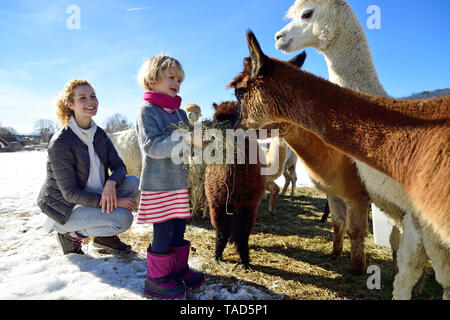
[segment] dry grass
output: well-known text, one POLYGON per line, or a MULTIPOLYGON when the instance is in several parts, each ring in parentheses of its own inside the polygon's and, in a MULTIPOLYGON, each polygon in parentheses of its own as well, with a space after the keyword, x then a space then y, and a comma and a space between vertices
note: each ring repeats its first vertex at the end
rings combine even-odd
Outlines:
MULTIPOLYGON (((381 289, 368 289, 366 283, 370 274, 360 275, 352 275, 348 270, 350 266, 350 252, 348 236, 345 240, 343 255, 336 259, 331 256, 333 234, 330 219, 326 222, 320 222, 326 200, 325 195, 312 188, 296 188, 295 197, 280 197, 275 216, 271 216, 267 211, 268 204, 266 199, 261 203, 254 229, 250 237, 250 250, 251 270, 243 270, 240 265, 240 259, 233 245, 229 244, 223 254, 223 262, 217 263, 213 258, 215 234, 209 221, 196 217, 189 221, 185 237, 190 240, 196 251, 191 253, 199 260, 203 262, 202 271, 206 273, 209 281, 218 281, 231 284, 241 281, 247 284, 251 283, 260 289, 265 288, 275 298, 292 299, 325 300, 391 299, 392 285, 392 265, 391 250, 377 246, 373 242, 372 225, 369 219, 369 236, 366 241, 367 265, 377 265, 381 270, 381 289)), ((442 289, 432 276, 426 280, 422 293, 415 299, 442 299, 442 289)), ((145 250, 151 240, 152 235, 135 235, 127 232, 121 238, 132 243, 135 250, 145 250)))

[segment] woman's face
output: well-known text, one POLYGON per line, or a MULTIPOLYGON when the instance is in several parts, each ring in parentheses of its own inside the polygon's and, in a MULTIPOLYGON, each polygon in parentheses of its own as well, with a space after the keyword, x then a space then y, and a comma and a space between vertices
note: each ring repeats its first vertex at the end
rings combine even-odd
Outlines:
POLYGON ((177 76, 176 73, 171 70, 167 69, 162 73, 162 79, 156 84, 152 86, 152 91, 156 93, 161 93, 174 97, 177 95, 180 89, 181 81, 177 76))
POLYGON ((89 120, 96 115, 98 108, 98 101, 94 89, 89 85, 78 85, 73 91, 73 103, 68 103, 69 108, 74 111, 74 113, 76 120, 85 121, 89 120))

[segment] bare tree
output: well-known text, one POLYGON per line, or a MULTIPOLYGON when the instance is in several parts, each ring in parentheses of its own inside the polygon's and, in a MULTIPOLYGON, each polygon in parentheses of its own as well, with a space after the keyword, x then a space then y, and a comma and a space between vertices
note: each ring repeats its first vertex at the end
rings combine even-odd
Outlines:
POLYGON ((125 130, 131 128, 132 128, 132 123, 129 123, 126 117, 123 115, 119 113, 115 113, 115 114, 108 118, 107 118, 105 127, 105 131, 108 133, 112 133, 125 130))
POLYGON ((11 135, 16 135, 17 133, 17 132, 14 128, 10 127, 3 127, 0 121, 0 135, 6 136, 11 135))
POLYGON ((54 123, 52 120, 44 119, 39 119, 34 122, 34 130, 41 135, 41 142, 45 143, 49 143, 50 138, 55 132, 55 128, 54 123))

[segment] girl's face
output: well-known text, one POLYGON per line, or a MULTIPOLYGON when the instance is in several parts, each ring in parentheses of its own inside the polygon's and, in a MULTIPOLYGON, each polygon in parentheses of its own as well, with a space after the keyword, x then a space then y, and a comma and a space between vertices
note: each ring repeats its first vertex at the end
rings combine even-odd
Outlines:
POLYGON ((89 85, 78 85, 73 91, 73 103, 68 103, 69 108, 74 111, 75 118, 79 123, 79 121, 84 122, 88 121, 89 124, 91 118, 96 115, 98 108, 98 101, 94 89, 89 85))
POLYGON ((162 73, 162 78, 158 83, 153 85, 152 87, 152 91, 156 93, 160 93, 168 95, 172 97, 175 97, 178 93, 180 89, 181 81, 177 76, 176 73, 171 70, 167 69, 162 73))

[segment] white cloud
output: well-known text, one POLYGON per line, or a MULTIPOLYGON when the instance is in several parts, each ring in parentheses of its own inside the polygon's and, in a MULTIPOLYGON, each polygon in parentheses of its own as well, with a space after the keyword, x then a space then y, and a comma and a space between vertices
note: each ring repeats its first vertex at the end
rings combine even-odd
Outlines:
POLYGON ((126 9, 127 12, 138 11, 145 10, 150 8, 152 7, 150 7, 146 6, 148 7, 144 7, 130 8, 126 9))

